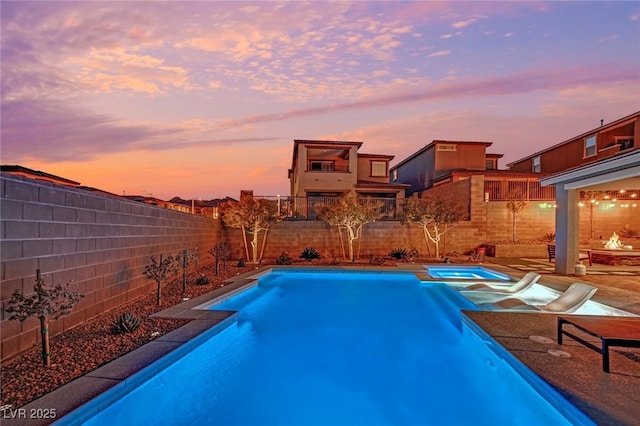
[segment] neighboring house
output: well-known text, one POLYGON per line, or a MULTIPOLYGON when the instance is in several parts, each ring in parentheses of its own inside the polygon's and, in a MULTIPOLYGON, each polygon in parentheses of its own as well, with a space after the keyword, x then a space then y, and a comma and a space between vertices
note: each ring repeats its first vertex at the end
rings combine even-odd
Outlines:
MULTIPOLYGON (((395 200, 404 199, 406 189, 408 185, 389 182, 389 162, 395 157, 391 155, 369 154, 357 153, 363 143, 350 141, 300 140, 294 140, 292 165, 288 172, 291 189, 291 195, 295 203, 299 205, 304 203, 303 197, 311 203, 318 202, 324 202, 322 198, 331 197, 336 197, 349 192, 354 192, 360 197, 392 200, 395 208, 395 200)), ((294 208, 297 212, 305 217, 313 211, 313 205, 305 206, 306 213, 298 207, 294 208)))
POLYGON ((39 180, 72 187, 77 187, 81 184, 75 181, 40 171, 35 170, 18 165, 0 165, 0 171, 15 175, 39 180))
POLYGON ((229 201, 238 201, 230 197, 226 197, 222 199, 213 199, 209 200, 197 199, 185 200, 179 197, 175 197, 162 205, 163 207, 171 209, 200 215, 217 219, 219 218, 219 208, 222 203, 229 201))
POLYGON ((69 179, 54 175, 46 172, 34 170, 20 165, 0 165, 0 172, 23 177, 65 186, 71 187, 109 196, 119 196, 110 192, 95 188, 81 185, 80 183, 69 179))
POLYGON ((498 170, 498 160, 503 154, 486 154, 486 150, 493 142, 453 141, 435 140, 430 143, 394 166, 390 170, 390 181, 394 183, 409 184, 407 195, 427 190, 437 185, 456 181, 457 177, 456 172, 470 172, 475 171, 498 170))
POLYGON ((509 170, 518 172, 551 173, 558 173, 572 168, 589 164, 618 155, 636 150, 640 148, 636 141, 636 135, 640 134, 640 111, 594 129, 508 164, 509 170))
POLYGON ((357 153, 363 142, 341 141, 307 140, 294 140, 292 167, 288 172, 291 185, 291 196, 296 197, 321 196, 338 196, 347 192, 355 192, 359 195, 380 198, 403 198, 408 185, 389 183, 389 162, 395 157, 391 155, 367 154, 357 153))
POLYGON ((122 197, 133 201, 140 202, 168 209, 182 212, 187 213, 191 213, 191 209, 190 206, 183 205, 172 201, 167 201, 156 198, 151 196, 137 195, 126 195, 122 197))

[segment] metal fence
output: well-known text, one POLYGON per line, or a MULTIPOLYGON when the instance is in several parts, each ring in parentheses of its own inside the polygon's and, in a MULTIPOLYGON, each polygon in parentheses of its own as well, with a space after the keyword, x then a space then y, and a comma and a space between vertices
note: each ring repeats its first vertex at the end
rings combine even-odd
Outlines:
POLYGON ((485 201, 506 201, 515 196, 521 197, 526 201, 548 201, 555 200, 555 187, 551 186, 543 187, 537 180, 531 179, 521 179, 517 180, 485 180, 484 185, 485 201))
MULTIPOLYGON (((284 220, 321 220, 318 216, 319 211, 325 207, 337 204, 339 199, 338 197, 312 197, 266 196, 255 196, 255 198, 273 201, 277 207, 278 216, 284 220)), ((359 202, 370 205, 375 205, 381 214, 380 220, 399 220, 399 216, 405 199, 385 198, 360 197, 359 202)))
MULTIPOLYGON (((484 187, 485 201, 506 201, 515 194, 520 194, 525 201, 555 201, 555 186, 542 187, 538 181, 533 179, 512 180, 485 180, 484 187)), ((255 198, 270 200, 277 206, 278 216, 284 220, 320 220, 318 213, 324 207, 338 203, 339 197, 312 197, 268 196, 255 196, 255 198)), ((380 220, 400 220, 406 199, 364 197, 360 197, 359 202, 375 205, 379 208, 381 215, 380 220)))

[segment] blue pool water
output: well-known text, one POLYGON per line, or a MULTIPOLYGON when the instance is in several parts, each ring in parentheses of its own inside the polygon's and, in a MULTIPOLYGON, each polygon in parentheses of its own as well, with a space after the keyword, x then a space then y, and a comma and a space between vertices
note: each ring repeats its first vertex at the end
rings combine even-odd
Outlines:
MULTIPOLYGON (((258 285, 217 305, 215 309, 238 310, 237 320, 222 329, 209 332, 211 337, 127 394, 116 398, 108 392, 88 404, 107 406, 99 414, 83 423, 89 425, 166 424, 185 425, 349 425, 572 424, 593 424, 590 420, 519 363, 487 336, 479 334, 461 320, 459 308, 474 309, 474 305, 445 284, 422 286, 414 275, 405 273, 275 272, 260 278, 258 285), (523 371, 528 381, 515 371, 523 371)), ((81 418, 82 407, 68 418, 81 418)))
POLYGON ((448 279, 466 279, 495 280, 508 281, 512 279, 509 276, 483 267, 477 266, 441 266, 425 265, 429 275, 433 278, 448 279))

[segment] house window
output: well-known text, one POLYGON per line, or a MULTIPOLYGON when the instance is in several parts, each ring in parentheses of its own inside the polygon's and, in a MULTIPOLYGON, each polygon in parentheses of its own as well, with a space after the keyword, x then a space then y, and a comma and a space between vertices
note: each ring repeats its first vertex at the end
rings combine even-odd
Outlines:
POLYGON ((314 171, 334 171, 334 162, 332 161, 311 161, 310 164, 309 170, 314 171))
POLYGON ((541 159, 539 155, 535 157, 534 157, 532 161, 532 172, 539 173, 541 172, 541 159))
POLYGON ((596 148, 596 144, 597 140, 596 135, 594 135, 584 140, 585 141, 585 145, 584 156, 587 157, 595 155, 597 153, 596 148))
POLYGON ((495 164, 494 160, 490 159, 486 159, 488 160, 485 160, 485 169, 487 170, 491 170, 495 169, 495 164))
POLYGON ((371 176, 376 177, 383 177, 387 176, 387 162, 385 161, 371 161, 371 176))
POLYGON ((395 168, 392 172, 392 179, 393 181, 397 181, 398 177, 398 170, 396 169, 395 168))

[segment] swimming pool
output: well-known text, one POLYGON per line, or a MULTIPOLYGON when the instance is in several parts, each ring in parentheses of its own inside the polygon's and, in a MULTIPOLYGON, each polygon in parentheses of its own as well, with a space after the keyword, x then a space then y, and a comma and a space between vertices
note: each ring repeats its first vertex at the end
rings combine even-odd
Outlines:
POLYGON ((510 281, 512 277, 480 266, 456 265, 447 266, 435 265, 424 265, 430 277, 438 279, 463 279, 486 280, 510 281))
POLYGON ((425 286, 411 273, 289 271, 264 275, 255 286, 213 307, 224 310, 239 310, 235 321, 208 332, 207 338, 176 359, 163 370, 124 395, 116 395, 109 391, 62 419, 60 424, 82 423, 87 425, 138 424, 311 425, 346 424, 350 425, 455 424, 593 424, 587 417, 516 360, 487 335, 461 320, 459 309, 476 309, 473 304, 443 283, 425 286), (97 407, 102 409, 94 418, 85 416, 97 407))

